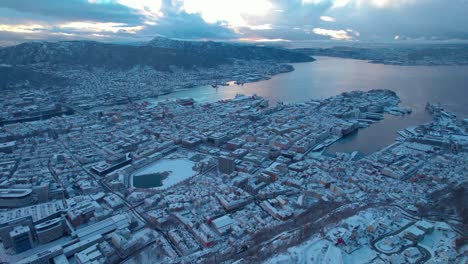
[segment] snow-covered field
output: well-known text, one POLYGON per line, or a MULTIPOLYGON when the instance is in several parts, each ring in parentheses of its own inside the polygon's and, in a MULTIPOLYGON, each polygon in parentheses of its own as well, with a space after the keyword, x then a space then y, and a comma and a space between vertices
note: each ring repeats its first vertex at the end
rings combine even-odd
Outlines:
POLYGON ((277 264, 300 263, 336 263, 334 262, 325 262, 328 260, 336 260, 338 264, 341 259, 342 262, 342 255, 339 249, 335 247, 332 243, 326 240, 322 239, 318 237, 314 237, 302 244, 288 249, 287 252, 277 255, 273 257, 266 262, 269 264, 277 264))
POLYGON ((178 183, 195 175, 197 173, 192 168, 196 163, 186 158, 178 158, 176 159, 163 159, 149 165, 135 172, 132 177, 132 187, 133 185, 133 177, 137 177, 153 173, 162 172, 166 171, 170 173, 169 176, 162 181, 162 186, 153 188, 158 189, 165 189, 178 183))
POLYGON ((424 247, 429 251, 430 251, 432 255, 435 255, 435 251, 439 251, 442 249, 446 249, 448 253, 450 248, 447 246, 453 244, 457 236, 455 232, 446 224, 441 222, 435 222, 436 229, 430 234, 425 236, 423 240, 420 245, 424 247))
POLYGON ((378 253, 371 248, 370 241, 366 234, 370 234, 375 231, 368 231, 377 228, 378 223, 383 223, 388 227, 392 221, 401 227, 403 223, 407 223, 407 220, 397 216, 399 211, 395 211, 384 209, 368 209, 346 219, 344 219, 338 223, 324 228, 325 235, 321 236, 317 234, 299 245, 288 248, 286 252, 278 254, 267 261, 267 263, 275 264, 292 263, 320 263, 335 264, 375 263, 378 253), (339 238, 343 238, 348 245, 335 246, 339 238), (357 229, 358 237, 353 237, 351 230, 357 229))
POLYGON ((378 254, 368 247, 364 247, 349 254, 347 254, 334 245, 330 241, 316 237, 315 237, 302 244, 288 249, 286 252, 275 256, 268 260, 266 263, 271 264, 278 264, 301 263, 307 264, 311 263, 318 264, 324 263, 331 264, 341 264, 368 263, 372 263, 378 254))
MULTIPOLYGON (((412 244, 411 240, 403 239, 403 235, 409 227, 402 228, 410 221, 403 217, 399 209, 391 210, 387 207, 379 209, 369 209, 323 229, 326 235, 315 235, 301 244, 289 248, 285 251, 270 258, 265 262, 271 264, 304 263, 350 264, 361 263, 386 263, 396 261, 402 261, 397 263, 408 263, 412 259, 417 260, 421 258, 422 251, 412 246, 402 252, 402 247, 412 244), (373 230, 381 224, 382 234, 389 234, 399 230, 398 234, 387 236, 374 245, 381 250, 390 253, 389 256, 379 253, 372 248, 371 243, 372 238, 379 237, 373 230), (336 246, 335 242, 341 236, 347 243, 336 246), (411 257, 411 250, 418 252, 415 257, 411 257), (354 234, 347 229, 358 230, 354 234)), ((417 244, 429 251, 430 259, 436 263, 466 263, 465 259, 459 257, 467 253, 459 252, 449 245, 454 245, 457 234, 447 223, 423 220, 413 223, 410 228, 420 225, 428 227, 423 239, 417 244), (456 262, 457 258, 462 262, 456 262)))

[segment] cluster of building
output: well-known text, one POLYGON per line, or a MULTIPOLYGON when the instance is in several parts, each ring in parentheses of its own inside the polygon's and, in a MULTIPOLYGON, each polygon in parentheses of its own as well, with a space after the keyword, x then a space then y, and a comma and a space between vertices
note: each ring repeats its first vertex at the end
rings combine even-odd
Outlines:
MULTIPOLYGON (((314 263, 422 263, 462 263, 466 262, 466 257, 459 253, 453 243, 460 235, 446 223, 438 221, 419 220, 398 207, 392 206, 383 206, 379 208, 367 209, 333 224, 325 225, 318 233, 313 235, 300 245, 290 248, 285 252, 274 256, 268 259, 267 263, 297 263, 310 261, 314 263)), ((289 233, 287 239, 294 239, 295 233, 289 233)))
POLYGON ((66 86, 58 86, 48 87, 47 93, 63 98, 65 102, 77 108, 88 109, 98 106, 110 106, 118 104, 125 104, 131 101, 156 97, 180 90, 205 85, 228 85, 227 82, 233 81, 240 84, 268 79, 272 76, 281 73, 293 71, 294 69, 291 65, 278 63, 273 61, 253 61, 235 60, 231 63, 209 68, 200 68, 194 67, 190 69, 184 68, 172 67, 167 71, 160 71, 148 66, 136 66, 129 69, 121 68, 112 70, 107 68, 95 67, 61 66, 53 66, 37 67, 36 70, 68 80, 66 86))
MULTIPOLYGON (((293 227, 308 218, 327 222, 320 239, 332 244, 326 249, 334 254, 367 248, 375 253, 375 258, 387 260, 389 243, 402 250, 392 255, 409 254, 416 261, 429 257, 435 258, 437 252, 459 237, 459 226, 446 223, 447 241, 433 246, 430 256, 417 245, 444 221, 436 223, 431 219, 415 221, 418 211, 428 206, 434 193, 466 183, 466 165, 468 145, 468 123, 434 106, 434 121, 402 132, 395 143, 362 159, 353 153, 325 154, 322 150, 344 136, 382 118, 385 112, 406 112, 398 107, 399 99, 393 91, 375 90, 367 92, 349 92, 325 100, 270 106, 264 97, 239 95, 230 100, 199 104, 192 100, 163 101, 156 104, 140 101, 127 101, 103 107, 95 107, 100 99, 87 98, 87 106, 70 106, 72 113, 2 125, 0 132, 0 151, 0 236, 3 252, 1 261, 24 263, 120 263, 206 261, 235 260, 286 231, 290 226, 303 235, 317 227, 293 227), (154 175, 165 188, 154 188, 153 184, 134 186, 133 181, 143 169, 145 177, 154 175), (335 210, 350 204, 359 204, 364 211, 357 210, 351 218, 334 214, 335 210), (174 167, 157 171, 158 164, 169 162, 174 167), (383 205, 391 207, 391 211, 380 209, 383 205)), ((451 246, 446 255, 449 260, 458 260, 464 254, 451 246)), ((0 107, 5 110, 11 106, 5 99, 0 107)), ((94 94, 90 91, 77 89, 77 93, 94 94)), ((459 220, 457 215, 449 215, 453 221, 459 220)), ((110 73, 101 77, 113 80, 110 73)))

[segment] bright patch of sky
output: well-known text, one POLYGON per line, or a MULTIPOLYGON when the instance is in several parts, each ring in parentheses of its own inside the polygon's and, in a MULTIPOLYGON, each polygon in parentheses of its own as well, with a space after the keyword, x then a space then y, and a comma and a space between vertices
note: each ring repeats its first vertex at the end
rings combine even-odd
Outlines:
POLYGON ((248 27, 249 24, 245 17, 248 16, 266 16, 271 10, 272 12, 273 4, 267 0, 238 0, 234 1, 230 0, 185 0, 183 6, 184 10, 189 13, 193 13, 200 14, 205 21, 209 23, 213 23, 219 21, 226 21, 230 27, 248 27))
POLYGON ((322 21, 329 22, 336 22, 336 19, 332 17, 328 16, 320 16, 320 18, 322 21))
POLYGON ((356 39, 360 35, 359 32, 355 31, 351 29, 343 30, 334 30, 319 28, 315 28, 314 27, 313 32, 318 35, 327 36, 334 40, 346 40, 348 41, 356 39))

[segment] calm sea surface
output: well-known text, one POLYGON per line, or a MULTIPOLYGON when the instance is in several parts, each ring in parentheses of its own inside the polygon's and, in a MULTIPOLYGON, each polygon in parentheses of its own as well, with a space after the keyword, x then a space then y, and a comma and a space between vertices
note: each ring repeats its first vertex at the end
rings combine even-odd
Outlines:
POLYGON ((242 86, 236 85, 225 86, 215 89, 210 86, 201 86, 159 97, 157 101, 168 98, 191 97, 200 102, 206 102, 232 98, 238 93, 249 95, 256 94, 268 98, 272 104, 282 101, 286 103, 306 101, 312 99, 323 99, 343 92, 355 90, 388 89, 395 91, 402 101, 401 106, 412 107, 413 113, 404 117, 387 116, 384 120, 352 134, 331 146, 327 151, 332 152, 340 151, 345 152, 360 151, 367 154, 375 151, 391 143, 398 136, 395 132, 409 126, 421 124, 432 119, 424 110, 426 102, 441 103, 446 109, 454 112, 459 116, 464 118, 468 117, 468 66, 397 66, 374 64, 359 60, 323 57, 315 57, 317 61, 309 63, 303 63, 293 64, 295 71, 275 76, 269 80, 246 84, 242 86))

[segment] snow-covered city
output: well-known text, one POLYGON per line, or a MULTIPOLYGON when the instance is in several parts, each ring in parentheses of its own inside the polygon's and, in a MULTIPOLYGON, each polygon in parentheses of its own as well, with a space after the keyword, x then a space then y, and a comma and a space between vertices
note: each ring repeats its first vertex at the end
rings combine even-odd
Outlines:
POLYGON ((466 165, 468 145, 468 122, 434 104, 427 104, 426 109, 433 116, 433 121, 403 130, 396 134, 394 143, 368 156, 357 152, 329 154, 325 149, 346 135, 379 122, 387 115, 410 115, 412 110, 401 106, 399 96, 390 90, 372 90, 368 92, 349 92, 323 100, 312 100, 301 103, 279 103, 272 105, 263 97, 239 95, 231 99, 208 103, 199 103, 190 98, 152 102, 141 100, 99 107, 89 107, 85 110, 52 103, 45 94, 24 90, 18 98, 11 92, 1 99, 2 117, 0 156, 1 186, 0 197, 0 229, 2 261, 13 263, 138 263, 145 262, 178 263, 182 262, 299 263, 463 263, 467 260, 466 231, 466 165))
POLYGON ((0 0, 0 264, 399 264, 468 264, 468 0, 39 0, 0 0))

